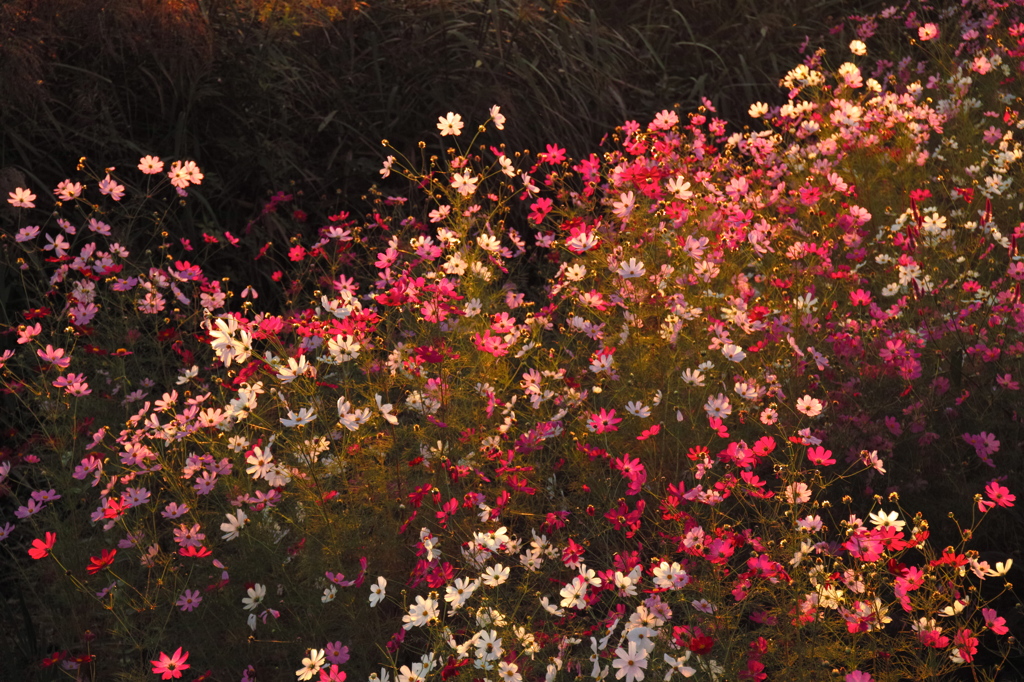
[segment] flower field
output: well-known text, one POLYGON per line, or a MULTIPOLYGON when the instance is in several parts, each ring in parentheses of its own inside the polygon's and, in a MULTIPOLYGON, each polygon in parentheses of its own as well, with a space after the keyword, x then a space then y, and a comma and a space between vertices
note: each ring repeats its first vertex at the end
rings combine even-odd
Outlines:
POLYGON ((782 79, 778 103, 751 102, 745 125, 727 123, 708 99, 692 111, 668 107, 647 120, 626 122, 577 159, 555 141, 533 152, 507 148, 501 136, 512 115, 501 102, 479 111, 438 111, 433 143, 402 150, 383 142, 379 178, 363 214, 312 207, 298 192, 276 191, 247 224, 179 229, 208 177, 196 160, 147 155, 113 169, 84 158, 56 188, 25 182, 7 192, 0 243, 9 327, 0 342, 5 434, 0 446, 0 540, 7 614, 0 632, 13 672, 38 680, 368 680, 372 682, 618 680, 1012 680, 1024 678, 1021 609, 1012 582, 1020 570, 1020 494, 1024 480, 1024 197, 1021 193, 1024 3, 967 0, 947 6, 903 6, 845 19, 844 50, 814 49, 782 79))

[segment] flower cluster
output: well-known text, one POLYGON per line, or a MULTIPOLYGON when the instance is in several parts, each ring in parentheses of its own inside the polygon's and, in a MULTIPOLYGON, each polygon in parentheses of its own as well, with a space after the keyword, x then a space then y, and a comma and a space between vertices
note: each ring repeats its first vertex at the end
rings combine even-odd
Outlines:
MULTIPOLYGON (((0 459, 0 481, 11 490, 17 512, 0 533, 27 576, 59 567, 78 592, 103 605, 89 627, 117 633, 114 645, 64 631, 61 665, 113 670, 129 642, 163 679, 179 678, 192 662, 226 659, 220 640, 194 632, 208 618, 239 647, 230 672, 338 681, 357 671, 373 680, 617 678, 769 679, 782 673, 815 680, 931 679, 976 662, 982 645, 998 646, 1009 630, 999 611, 1012 558, 980 555, 971 542, 1014 503, 1021 470, 1005 454, 1021 442, 1016 396, 1024 367, 1020 196, 1012 185, 1024 123, 1006 79, 1024 66, 1024 22, 979 1, 933 23, 893 10, 852 20, 858 37, 834 72, 818 52, 783 78, 785 104, 750 108, 761 129, 731 133, 709 102, 685 119, 666 109, 646 125, 627 121, 604 154, 573 160, 557 144, 534 156, 461 140, 466 124, 452 111, 436 127, 455 147, 424 170, 389 154, 380 176, 407 175, 427 191, 425 205, 382 196, 363 222, 333 214, 310 236, 256 246, 229 233, 202 232, 202 245, 281 265, 268 279, 278 291, 216 277, 201 265, 190 238, 165 239, 154 262, 129 252, 126 225, 100 220, 133 197, 130 179, 106 169, 93 198, 88 178, 58 184, 51 222, 18 227, 12 245, 25 268, 43 274, 45 306, 29 309, 0 365, 4 385, 39 422, 38 432, 0 459), (888 25, 913 34, 924 51, 955 30, 962 38, 954 58, 868 62, 873 37, 888 25), (315 640, 308 650, 278 645, 315 640)), ((137 169, 182 197, 204 178, 196 164, 144 157, 137 169)), ((38 195, 17 187, 8 203, 30 217, 38 195)), ((506 122, 497 106, 477 136, 506 122)), ((265 213, 295 197, 278 194, 265 213)))

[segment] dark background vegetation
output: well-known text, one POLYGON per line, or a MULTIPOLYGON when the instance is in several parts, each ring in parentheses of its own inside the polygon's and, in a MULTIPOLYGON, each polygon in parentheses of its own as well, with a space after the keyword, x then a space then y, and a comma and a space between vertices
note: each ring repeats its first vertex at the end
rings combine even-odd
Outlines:
POLYGON ((203 227, 237 230, 256 214, 269 191, 300 189, 309 199, 330 198, 330 208, 359 208, 359 198, 376 179, 383 155, 382 138, 411 155, 420 139, 437 142, 436 119, 450 110, 461 113, 470 128, 484 121, 491 104, 500 104, 509 121, 502 139, 514 150, 558 143, 575 156, 595 151, 603 136, 628 118, 648 122, 656 111, 678 105, 681 112, 695 110, 707 96, 725 118, 742 124, 753 100, 779 101, 778 79, 801 60, 802 44, 821 45, 844 16, 881 8, 878 0, 376 0, 11 0, 0 5, 0 165, 8 179, 25 177, 34 188, 51 187, 67 176, 83 155, 99 166, 133 167, 142 154, 194 159, 208 176, 198 193, 203 227))

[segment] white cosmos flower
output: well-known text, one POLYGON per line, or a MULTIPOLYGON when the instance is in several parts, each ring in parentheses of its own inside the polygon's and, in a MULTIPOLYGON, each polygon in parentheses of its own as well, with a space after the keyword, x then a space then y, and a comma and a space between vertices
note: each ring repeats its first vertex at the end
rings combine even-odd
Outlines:
POLYGON ((624 261, 620 262, 619 266, 614 272, 623 278, 636 278, 645 275, 645 266, 642 261, 638 261, 635 257, 631 257, 628 262, 624 261))
POLYGON ((482 583, 490 587, 496 587, 506 582, 510 574, 510 568, 499 563, 487 568, 482 576, 482 583))
POLYGON ((230 541, 238 538, 241 529, 248 520, 246 514, 242 509, 238 509, 235 514, 227 514, 228 521, 220 525, 220 529, 224 532, 222 539, 230 541))
POLYGON ((310 408, 303 407, 296 413, 289 409, 287 418, 280 418, 280 422, 287 427, 296 427, 303 426, 312 422, 316 419, 316 413, 310 408))
POLYGON ((295 672, 301 682, 302 681, 310 680, 325 665, 325 650, 311 649, 308 657, 303 658, 302 663, 303 667, 295 672))
POLYGON ((722 352, 725 357, 731 361, 736 362, 741 362, 746 357, 746 353, 738 345, 726 343, 722 348, 722 352))
POLYGON ((446 116, 439 117, 437 126, 441 136, 456 136, 460 135, 464 125, 461 118, 461 115, 453 112, 448 112, 446 116))
POLYGON ((393 425, 398 425, 398 420, 396 416, 393 412, 393 407, 391 403, 382 404, 382 396, 379 394, 375 394, 375 401, 378 409, 381 413, 384 419, 389 423, 393 425))
POLYGON ((369 598, 370 607, 374 607, 382 601, 386 595, 386 589, 387 581, 383 576, 379 576, 375 584, 371 584, 370 588, 371 594, 369 598))
POLYGON ((684 370, 681 377, 685 382, 697 386, 704 386, 705 377, 701 371, 687 368, 689 369, 684 370))
POLYGON ((650 408, 637 401, 631 401, 626 404, 625 409, 632 415, 641 418, 645 418, 649 417, 651 413, 650 408))
POLYGON ((892 526, 898 531, 902 530, 905 526, 906 522, 899 519, 899 512, 893 511, 888 513, 880 509, 878 513, 869 513, 869 519, 875 527, 883 527, 892 526))
POLYGON ((250 611, 256 609, 262 602, 266 594, 266 586, 256 582, 253 587, 247 589, 247 596, 242 599, 243 605, 245 609, 250 611))

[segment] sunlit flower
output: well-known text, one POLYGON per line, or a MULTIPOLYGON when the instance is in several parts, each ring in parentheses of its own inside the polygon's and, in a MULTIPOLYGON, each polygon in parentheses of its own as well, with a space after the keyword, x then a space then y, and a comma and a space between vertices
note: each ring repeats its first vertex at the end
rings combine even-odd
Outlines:
POLYGON ((28 189, 17 187, 13 192, 9 192, 9 196, 8 203, 17 208, 31 208, 35 207, 34 201, 38 197, 28 189))
POLYGON ((905 521, 900 520, 898 512, 894 511, 888 513, 883 510, 879 510, 878 513, 869 513, 869 519, 876 528, 885 527, 892 527, 899 531, 903 530, 906 525, 905 521))
POLYGON ((402 619, 404 624, 403 628, 407 630, 413 627, 421 627, 438 618, 439 617, 438 602, 432 597, 425 599, 422 596, 416 595, 414 604, 409 607, 409 612, 402 619))
POLYGON ((64 180, 59 183, 54 193, 60 201, 68 201, 80 197, 85 187, 81 183, 77 182, 72 183, 70 180, 64 180))
POLYGON ((939 32, 938 26, 934 23, 927 23, 918 28, 918 35, 921 41, 928 41, 933 39, 938 36, 939 32))
POLYGON ((466 578, 457 578, 454 582, 446 587, 445 601, 451 604, 451 610, 454 611, 461 607, 466 602, 476 589, 479 584, 476 580, 470 580, 466 578))
POLYGON ((492 587, 496 587, 504 583, 508 580, 510 573, 510 568, 499 563, 492 566, 487 567, 481 577, 483 584, 492 587))
POLYGON ((665 188, 679 199, 686 200, 693 197, 693 193, 690 189, 690 182, 685 181, 682 176, 676 176, 669 179, 665 188))
POLYGON ((758 102, 751 105, 748 111, 749 116, 753 118, 760 118, 769 112, 769 105, 763 102, 758 102))
POLYGON ((629 641, 626 650, 620 647, 615 650, 616 659, 612 663, 612 667, 616 669, 615 679, 621 679, 625 677, 626 682, 633 682, 637 680, 643 680, 645 675, 644 671, 648 664, 647 653, 646 649, 638 649, 636 641, 629 641))
POLYGON ((729 360, 733 362, 740 362, 746 357, 746 353, 742 349, 742 348, 734 344, 723 344, 722 351, 723 355, 729 360))
POLYGON ((823 408, 822 404, 819 400, 808 395, 805 395, 797 400, 796 409, 803 414, 810 417, 814 417, 820 415, 823 408))
POLYGON ((176 161, 172 163, 171 169, 167 174, 172 185, 180 190, 184 190, 192 184, 200 184, 204 177, 197 166, 194 161, 176 161))
POLYGON ((461 173, 456 173, 452 175, 451 185, 461 196, 469 196, 475 192, 480 178, 473 175, 469 169, 461 173))
POLYGON ((704 408, 709 417, 723 419, 732 414, 732 407, 728 397, 721 393, 709 398, 704 408))
POLYGON ((684 370, 681 377, 684 382, 697 386, 703 386, 704 384, 705 378, 701 371, 687 368, 689 369, 684 370))
POLYGON ((162 172, 164 168, 164 162, 158 157, 148 155, 141 158, 137 168, 145 174, 150 175, 158 174, 162 172))
POLYGON ((456 136, 460 135, 464 125, 460 115, 449 111, 446 116, 439 117, 437 127, 439 129, 441 136, 447 136, 449 135, 456 136))
POLYGON ((289 410, 287 418, 280 418, 280 422, 287 427, 300 427, 315 421, 317 415, 312 408, 303 407, 299 409, 298 413, 289 410))
POLYGON ((598 413, 592 413, 589 418, 587 424, 588 430, 597 434, 618 430, 617 424, 623 420, 615 416, 615 409, 607 410, 602 407, 598 413))
POLYGON ((614 272, 622 278, 634 278, 643 276, 645 273, 645 267, 643 262, 639 261, 635 258, 630 258, 629 261, 622 261, 614 272))
POLYGON ((115 201, 119 201, 123 198, 125 191, 125 187, 114 181, 108 173, 103 180, 99 181, 98 188, 101 194, 108 195, 115 201))
POLYGON ((302 668, 296 671, 298 680, 303 681, 309 680, 322 668, 325 663, 325 654, 323 649, 311 649, 308 656, 303 658, 302 663, 302 668))
POLYGON ((651 412, 650 408, 646 406, 642 403, 637 401, 630 401, 626 404, 625 408, 630 414, 639 418, 647 418, 650 416, 651 412))

